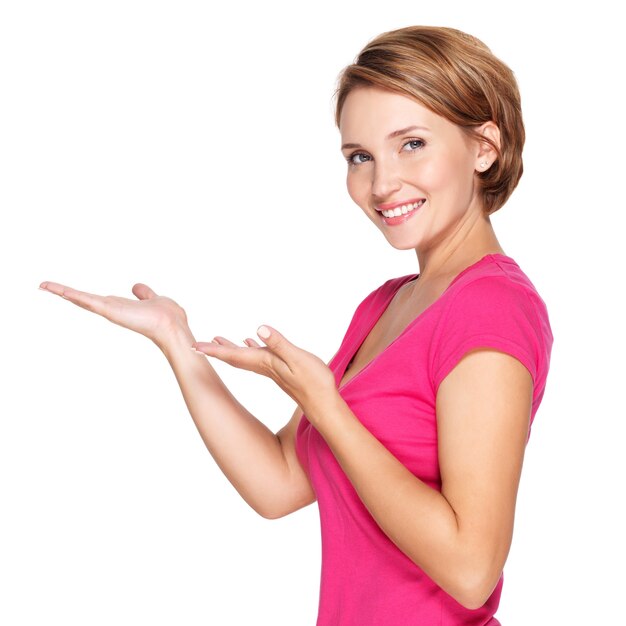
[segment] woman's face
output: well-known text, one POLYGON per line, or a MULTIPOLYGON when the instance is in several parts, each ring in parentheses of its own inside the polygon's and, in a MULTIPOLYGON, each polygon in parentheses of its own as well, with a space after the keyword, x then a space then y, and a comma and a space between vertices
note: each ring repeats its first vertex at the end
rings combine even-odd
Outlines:
POLYGON ((463 226, 482 214, 474 172, 486 170, 478 165, 482 161, 493 163, 494 157, 484 152, 476 141, 471 141, 460 128, 409 97, 372 87, 358 87, 351 91, 344 102, 339 123, 343 155, 348 161, 347 186, 349 195, 382 232, 392 246, 398 249, 413 248, 426 251, 462 237, 463 226), (400 206, 403 213, 400 217, 385 217, 380 210, 400 206), (424 201, 416 209, 414 203, 424 201))

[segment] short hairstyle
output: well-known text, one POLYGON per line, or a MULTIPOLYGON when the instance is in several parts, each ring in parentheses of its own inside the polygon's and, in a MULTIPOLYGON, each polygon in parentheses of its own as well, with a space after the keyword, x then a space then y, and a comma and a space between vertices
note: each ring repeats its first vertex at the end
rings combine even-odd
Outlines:
POLYGON ((334 96, 336 100, 335 123, 339 127, 341 113, 346 97, 352 89, 362 86, 376 87, 411 97, 427 108, 460 127, 468 136, 490 144, 497 152, 497 159, 487 171, 477 173, 480 187, 480 195, 485 213, 490 215, 502 207, 517 185, 523 173, 522 152, 525 140, 525 131, 522 116, 519 89, 513 72, 506 64, 496 57, 484 43, 475 37, 454 28, 430 26, 410 26, 380 34, 365 45, 353 64, 347 66, 340 72, 334 96), (493 121, 500 130, 501 148, 474 129, 488 121, 493 121))

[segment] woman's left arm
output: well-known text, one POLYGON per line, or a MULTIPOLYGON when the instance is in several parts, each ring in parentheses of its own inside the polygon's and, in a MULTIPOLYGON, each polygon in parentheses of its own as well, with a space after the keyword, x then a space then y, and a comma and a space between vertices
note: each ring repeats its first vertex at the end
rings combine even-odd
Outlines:
POLYGON ((440 384, 436 400, 439 460, 442 485, 441 492, 436 491, 413 474, 362 425, 338 393, 328 398, 326 405, 318 404, 305 413, 325 439, 368 510, 388 537, 441 587, 465 607, 472 609, 481 607, 491 594, 499 579, 511 545, 516 500, 530 420, 533 386, 531 374, 520 361, 508 354, 491 349, 477 349, 468 352, 440 384))
POLYGON ((511 545, 515 506, 531 413, 533 386, 531 374, 521 362, 512 356, 494 349, 475 349, 466 353, 439 385, 436 400, 439 460, 442 485, 440 493, 414 475, 362 425, 338 392, 333 373, 320 359, 290 343, 273 328, 271 336, 262 338, 266 345, 262 347, 253 340, 248 340, 245 349, 219 336, 216 343, 196 342, 195 347, 203 353, 271 378, 296 401, 312 424, 322 435, 368 510, 391 541, 443 589, 467 609, 480 608, 490 596, 500 576, 511 545))

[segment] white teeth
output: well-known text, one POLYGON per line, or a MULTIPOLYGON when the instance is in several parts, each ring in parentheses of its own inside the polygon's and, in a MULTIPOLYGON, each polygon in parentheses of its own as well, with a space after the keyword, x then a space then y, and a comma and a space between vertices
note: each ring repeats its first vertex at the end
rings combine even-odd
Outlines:
POLYGON ((385 217, 391 217, 403 215, 417 208, 423 204, 426 200, 421 200, 421 201, 401 206, 394 209, 387 210, 383 210, 382 213, 385 217))

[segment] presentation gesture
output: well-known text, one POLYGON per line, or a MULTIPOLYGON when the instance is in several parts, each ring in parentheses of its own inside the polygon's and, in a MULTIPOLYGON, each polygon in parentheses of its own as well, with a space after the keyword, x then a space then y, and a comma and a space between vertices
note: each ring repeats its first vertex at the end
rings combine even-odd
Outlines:
POLYGON ((102 316, 112 322, 148 337, 160 348, 166 338, 173 329, 187 326, 187 317, 185 311, 173 300, 167 297, 158 295, 148 286, 142 283, 136 283, 132 288, 132 293, 139 299, 135 300, 112 295, 102 296, 74 289, 58 283, 47 281, 41 283, 40 288, 60 296, 87 310, 102 316))
POLYGON ((275 329, 262 325, 256 331, 266 346, 263 346, 251 338, 245 339, 246 347, 240 346, 222 337, 215 337, 212 342, 194 342, 191 348, 202 354, 217 358, 233 366, 260 374, 270 378, 302 408, 305 413, 311 408, 311 414, 337 391, 334 374, 326 364, 315 355, 294 345, 275 329))

